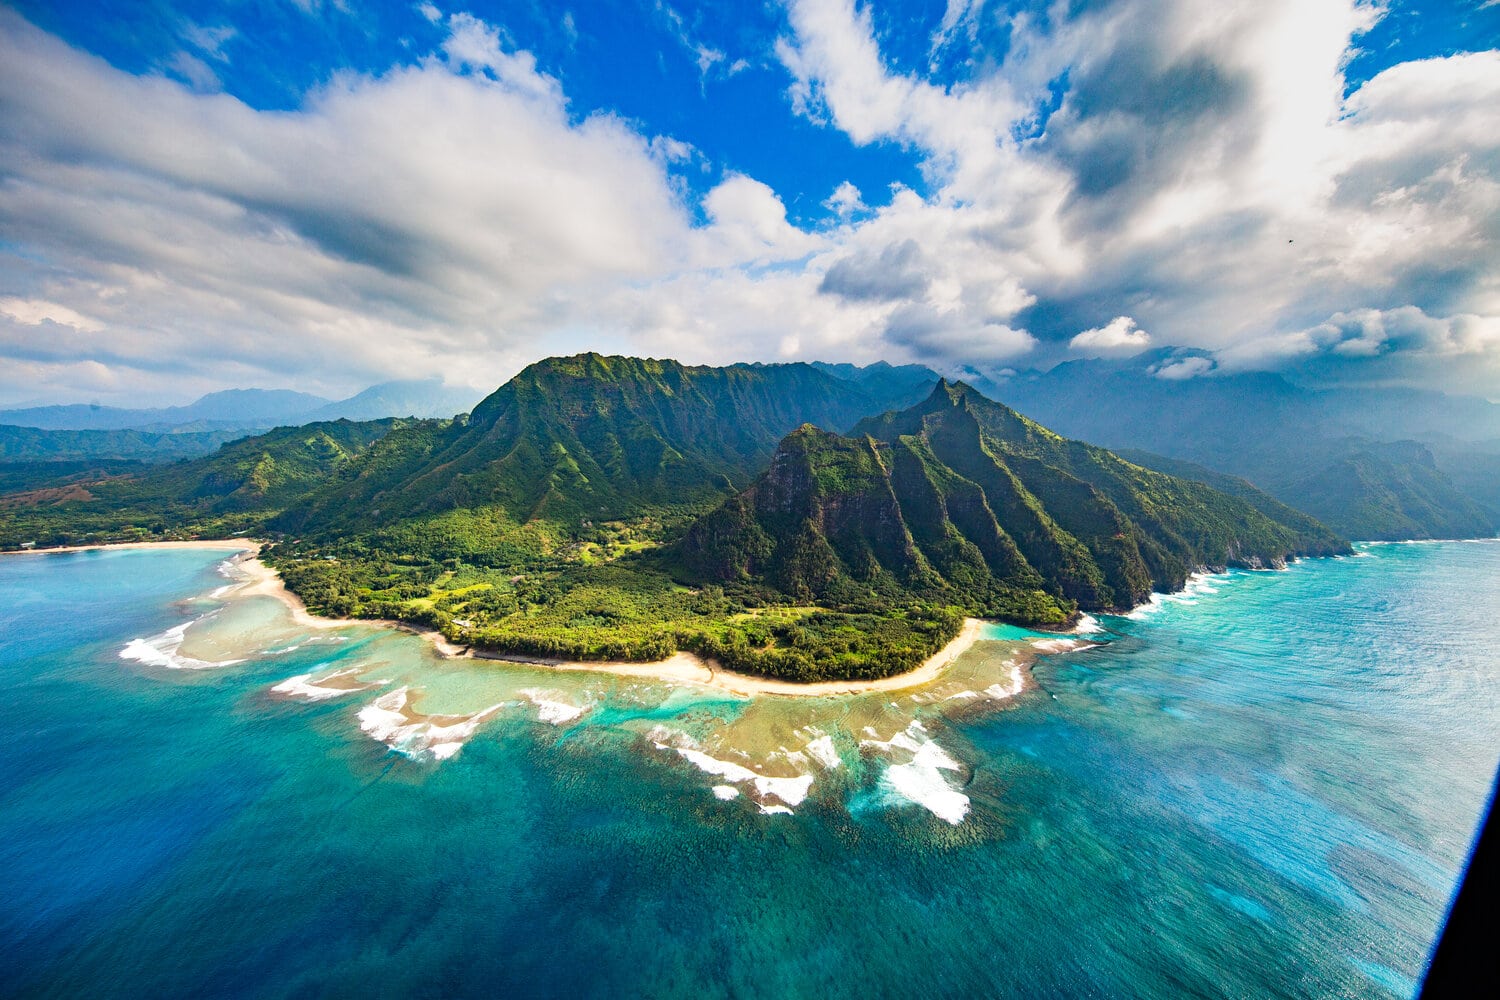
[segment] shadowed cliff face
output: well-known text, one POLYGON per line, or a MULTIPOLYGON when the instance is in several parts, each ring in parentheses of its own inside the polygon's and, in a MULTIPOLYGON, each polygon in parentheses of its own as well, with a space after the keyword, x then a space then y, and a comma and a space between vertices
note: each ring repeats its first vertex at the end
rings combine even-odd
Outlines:
POLYGON ((1280 566, 1288 557, 1345 552, 1347 544, 1304 516, 1288 524, 1257 509, 1249 500, 1136 466, 1102 449, 1067 440, 959 384, 940 383, 928 399, 913 408, 862 421, 847 438, 804 425, 783 440, 767 472, 748 489, 693 525, 679 548, 685 566, 705 579, 726 581, 758 577, 792 596, 838 601, 898 593, 956 603, 982 613, 1008 614, 1042 622, 1060 620, 1076 607, 1099 611, 1134 606, 1155 590, 1177 590, 1195 568, 1280 566))

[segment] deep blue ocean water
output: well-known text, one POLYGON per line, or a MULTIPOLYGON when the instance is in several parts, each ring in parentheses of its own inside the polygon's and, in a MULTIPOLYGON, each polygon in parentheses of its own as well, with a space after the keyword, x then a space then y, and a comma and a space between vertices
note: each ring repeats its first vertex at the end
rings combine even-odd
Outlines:
MULTIPOLYGON (((1302 562, 1285 572, 1223 574, 1134 618, 1103 618, 1102 645, 1036 660, 1023 695, 998 704, 874 694, 857 699, 744 699, 585 674, 562 679, 503 664, 435 660, 416 637, 369 627, 300 629, 271 598, 213 601, 222 553, 188 550, 115 551, 0 558, 0 770, 0 994, 23 996, 1092 996, 1379 997, 1412 995, 1462 866, 1500 754, 1500 543, 1370 545, 1359 558, 1302 562), (816 780, 791 815, 763 813, 745 783, 695 767, 673 738, 746 764, 827 733, 841 760, 830 770, 796 758, 816 780), (403 685, 423 711, 465 715, 495 706, 451 759, 394 750, 362 729, 360 712, 403 685), (968 800, 958 823, 893 792, 894 735, 914 718, 936 752, 939 801, 968 800), (287 677, 349 671, 369 688, 314 703, 270 691, 287 677), (546 720, 548 700, 585 710, 579 718, 546 720), (193 621, 180 652, 162 636, 193 621), (188 658, 241 663, 192 670, 188 658)), ((1033 636, 997 628, 961 663, 1008 664, 1033 636)))

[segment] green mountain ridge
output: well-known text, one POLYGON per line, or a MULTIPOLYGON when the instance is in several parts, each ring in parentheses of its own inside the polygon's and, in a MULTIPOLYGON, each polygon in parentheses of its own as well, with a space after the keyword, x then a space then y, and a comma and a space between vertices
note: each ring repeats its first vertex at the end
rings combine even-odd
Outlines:
MULTIPOLYGON (((360 423, 391 418, 446 418, 472 407, 476 394, 466 390, 449 388, 437 379, 388 382, 376 385, 336 403, 306 394, 279 390, 228 390, 207 395, 187 406, 134 410, 100 406, 74 405, 0 411, 0 461, 46 463, 90 462, 132 460, 158 465, 211 454, 223 444, 284 427, 349 420, 360 423)), ((59 478, 68 474, 59 468, 59 478)))
POLYGON ((1216 471, 1194 463, 1135 449, 1114 449, 1114 454, 1136 465, 1181 479, 1200 482, 1228 495, 1242 499, 1272 519, 1300 531, 1313 532, 1332 529, 1312 516, 1294 508, 1273 497, 1242 477, 1216 471))
MULTIPOLYGON (((0 425, 0 461, 44 463, 55 462, 140 460, 160 463, 202 456, 230 441, 245 437, 254 431, 246 428, 188 430, 165 432, 132 429, 116 430, 43 430, 18 426, 0 425)), ((268 427, 256 429, 263 433, 268 427)))
POLYGON ((1464 538, 1492 536, 1500 524, 1494 513, 1456 487, 1450 476, 1439 469, 1429 448, 1416 441, 1382 443, 1347 438, 1341 447, 1315 465, 1297 470, 1268 470, 1262 476, 1280 495, 1296 499, 1297 506, 1350 536, 1376 540, 1400 540, 1418 538, 1464 538))
POLYGON ((1039 624, 1058 624, 1076 609, 1123 610, 1146 600, 1152 590, 1177 591, 1195 569, 1280 566, 1289 557, 1347 552, 1347 543, 1302 514, 1284 523, 1246 499, 1133 465, 1102 449, 1065 439, 961 384, 942 383, 917 407, 860 421, 847 438, 804 426, 784 440, 768 471, 749 488, 692 525, 678 548, 683 566, 698 578, 726 584, 757 579, 794 599, 846 604, 899 593, 956 604, 977 613, 1039 624))
POLYGON ((771 455, 782 436, 803 422, 841 428, 888 405, 888 400, 803 364, 686 367, 674 361, 603 356, 591 353, 532 364, 479 404, 467 419, 442 427, 415 424, 392 435, 362 461, 275 523, 278 529, 321 536, 468 509, 499 508, 513 522, 550 521, 573 524, 632 516, 647 510, 710 503, 744 486, 771 455))
POLYGON ((1138 449, 1246 479, 1283 502, 1311 514, 1345 537, 1375 540, 1447 537, 1489 537, 1500 527, 1500 480, 1481 440, 1500 427, 1500 408, 1485 400, 1402 389, 1311 389, 1291 384, 1282 376, 1260 372, 1223 373, 1182 380, 1160 378, 1160 367, 1185 357, 1209 358, 1205 353, 1163 348, 1126 360, 1074 360, 1047 371, 981 384, 981 389, 1064 433, 1114 449, 1138 449), (1429 447, 1423 436, 1443 444, 1429 447))
MULTIPOLYGON (((410 421, 388 419, 358 423, 345 420, 280 429, 227 443, 212 455, 165 465, 121 469, 121 476, 77 483, 88 499, 79 499, 75 492, 64 504, 37 502, 11 506, 0 519, 0 548, 14 548, 28 541, 46 546, 101 539, 193 536, 222 537, 228 534, 263 531, 268 518, 305 497, 376 442, 410 421)), ((28 482, 21 469, 12 474, 29 488, 44 484, 28 482)), ((76 463, 57 466, 64 471, 75 469, 76 463)))
MULTIPOLYGON (((1350 443, 1313 470, 1289 469, 1273 479, 1279 494, 1298 496, 1307 514, 1346 536, 1375 540, 1445 537, 1457 538, 1483 536, 1493 532, 1489 525, 1500 524, 1500 516, 1456 489, 1450 479, 1437 468, 1430 452, 1418 442, 1365 443, 1350 443)), ((1227 492, 1235 492, 1228 482, 1250 483, 1190 462, 1123 448, 1119 453, 1143 466, 1209 484, 1227 492)))
POLYGON ((1343 542, 1304 517, 1294 525, 1200 484, 1171 479, 1057 435, 962 386, 939 383, 914 407, 892 410, 912 395, 919 373, 873 366, 841 379, 809 365, 737 365, 719 368, 589 354, 534 364, 459 419, 317 423, 232 442, 207 458, 113 472, 70 467, 70 482, 50 485, 17 468, 10 479, 31 489, 2 498, 0 546, 251 534, 276 540, 263 555, 314 612, 342 617, 394 618, 439 630, 451 640, 495 652, 570 659, 655 659, 690 649, 735 669, 793 680, 874 678, 911 670, 956 635, 965 613, 1058 627, 1080 609, 1128 608, 1154 589, 1173 590, 1198 566, 1272 565, 1292 555, 1343 551, 1343 542))

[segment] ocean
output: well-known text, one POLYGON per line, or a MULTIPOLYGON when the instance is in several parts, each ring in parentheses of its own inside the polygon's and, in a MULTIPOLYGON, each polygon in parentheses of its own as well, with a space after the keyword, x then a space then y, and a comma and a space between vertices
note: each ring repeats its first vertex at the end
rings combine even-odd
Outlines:
POLYGON ((742 698, 707 688, 436 656, 419 637, 377 626, 300 627, 272 597, 235 597, 224 553, 181 548, 0 557, 0 692, 7 722, 0 748, 0 993, 15 996, 624 996, 1411 997, 1470 846, 1500 755, 1500 542, 1362 545, 1357 556, 1195 578, 1191 589, 1063 640, 996 625, 939 682, 918 691, 816 699, 742 698))

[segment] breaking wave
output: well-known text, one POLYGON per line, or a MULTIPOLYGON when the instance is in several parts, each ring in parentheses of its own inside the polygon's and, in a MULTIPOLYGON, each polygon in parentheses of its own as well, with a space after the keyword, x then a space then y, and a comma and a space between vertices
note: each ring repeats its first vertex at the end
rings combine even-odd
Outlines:
POLYGON ((244 659, 234 659, 222 661, 207 661, 181 655, 179 651, 185 640, 187 630, 202 618, 173 627, 155 636, 131 639, 119 653, 119 658, 161 668, 181 670, 197 670, 218 668, 243 663, 244 659))
POLYGON ((360 667, 351 667, 325 675, 314 680, 314 673, 303 674, 288 678, 272 687, 271 692, 284 697, 311 702, 318 702, 345 696, 378 687, 382 682, 363 682, 352 680, 360 671, 360 667))
POLYGON ((763 814, 789 814, 807 798, 814 780, 812 773, 803 773, 793 776, 775 776, 762 774, 741 764, 716 758, 703 751, 690 736, 656 725, 647 736, 659 750, 672 750, 703 772, 724 779, 726 783, 713 786, 716 797, 727 800, 737 797, 741 789, 734 786, 743 786, 744 793, 755 803, 763 814))
POLYGON ((871 728, 866 730, 870 738, 861 740, 861 747, 875 750, 893 760, 905 758, 901 763, 889 763, 880 777, 880 786, 885 792, 920 806, 952 825, 962 823, 970 809, 970 799, 949 781, 947 775, 962 772, 963 767, 931 739, 920 720, 913 720, 905 729, 882 742, 871 728))
POLYGON ((457 754, 483 723, 504 706, 498 704, 469 715, 424 715, 409 708, 409 687, 403 686, 380 697, 360 710, 358 717, 361 729, 372 738, 384 744, 393 751, 414 759, 446 760, 457 754))

